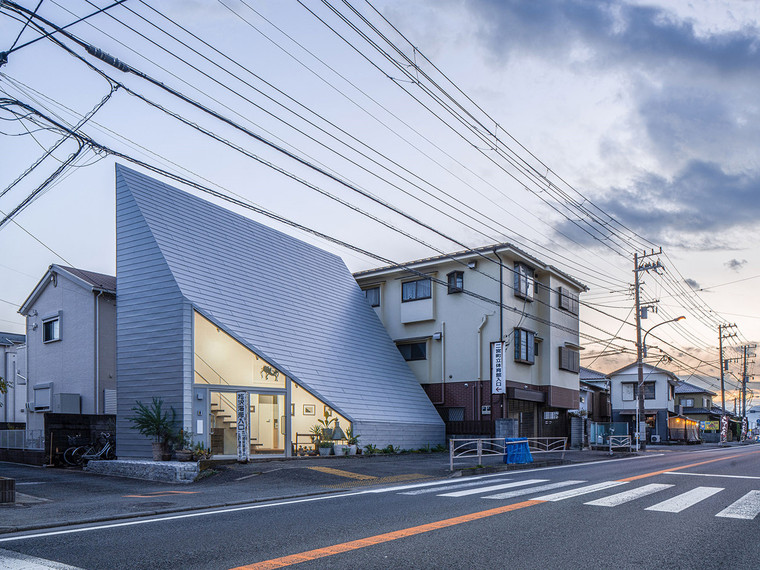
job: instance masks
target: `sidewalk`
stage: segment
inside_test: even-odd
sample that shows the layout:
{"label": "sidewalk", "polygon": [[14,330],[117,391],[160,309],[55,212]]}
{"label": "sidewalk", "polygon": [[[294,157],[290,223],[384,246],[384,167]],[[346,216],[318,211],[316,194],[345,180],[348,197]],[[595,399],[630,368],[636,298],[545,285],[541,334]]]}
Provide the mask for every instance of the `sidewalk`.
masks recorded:
{"label": "sidewalk", "polygon": [[[256,461],[246,464],[219,465],[197,482],[183,485],[97,475],[77,470],[54,468],[42,468],[0,462],[0,475],[16,479],[16,505],[0,505],[0,534],[19,531],[134,518],[162,514],[340,492],[361,488],[403,482],[442,479],[507,469],[500,456],[483,457],[484,468],[475,468],[477,459],[456,460],[454,473],[449,470],[449,456],[447,452],[411,454],[345,457],[308,457]],[[565,452],[565,463],[578,463],[610,459],[608,451],[571,450]],[[545,456],[535,455],[535,463],[519,467],[528,469],[546,465]],[[690,449],[679,446],[679,452]],[[615,453],[616,457],[630,455]]]}

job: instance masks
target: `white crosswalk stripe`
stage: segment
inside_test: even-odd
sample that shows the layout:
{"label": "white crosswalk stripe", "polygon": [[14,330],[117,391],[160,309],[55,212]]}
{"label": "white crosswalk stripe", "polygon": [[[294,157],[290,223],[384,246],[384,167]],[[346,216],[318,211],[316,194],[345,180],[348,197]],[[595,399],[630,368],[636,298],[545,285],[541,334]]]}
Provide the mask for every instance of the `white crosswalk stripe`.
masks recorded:
{"label": "white crosswalk stripe", "polygon": [[746,494],[741,498],[717,514],[717,517],[741,519],[750,520],[754,519],[760,512],[760,491],[753,490]]}
{"label": "white crosswalk stripe", "polygon": [[529,480],[518,481],[473,489],[469,489],[451,492],[438,495],[438,496],[449,497],[459,497],[494,491],[514,487],[530,485],[547,481],[546,479],[527,479]]}
{"label": "white crosswalk stripe", "polygon": [[585,480],[569,480],[559,482],[551,483],[534,487],[515,490],[483,497],[485,499],[506,499],[531,494],[537,493],[554,489],[569,486],[585,483]]}
{"label": "white crosswalk stripe", "polygon": [[549,501],[553,502],[567,499],[602,490],[625,484],[624,482],[614,481],[607,481],[578,488],[552,494],[536,497],[535,500]]}
{"label": "white crosswalk stripe", "polygon": [[606,497],[584,503],[586,505],[610,507],[614,507],[649,495],[672,487],[674,485],[666,484],[650,484],[644,486],[629,490]]}
{"label": "white crosswalk stripe", "polygon": [[[480,486],[484,486],[484,481],[478,481],[474,482],[467,482],[429,488],[426,488],[398,493],[405,495],[415,495],[433,493],[437,493],[443,491]],[[507,481],[510,479],[503,479],[500,481]]]}
{"label": "white crosswalk stripe", "polygon": [[697,487],[682,494],[647,508],[645,510],[664,512],[679,513],[688,508],[718,493],[725,489],[718,487]]}

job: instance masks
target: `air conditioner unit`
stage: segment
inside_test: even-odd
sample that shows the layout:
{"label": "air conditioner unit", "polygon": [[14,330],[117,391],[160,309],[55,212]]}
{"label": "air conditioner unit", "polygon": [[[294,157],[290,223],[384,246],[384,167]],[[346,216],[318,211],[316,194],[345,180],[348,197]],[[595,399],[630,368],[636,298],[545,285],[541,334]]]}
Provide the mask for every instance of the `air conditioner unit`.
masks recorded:
{"label": "air conditioner unit", "polygon": [[661,441],[661,436],[659,435],[653,434],[655,435],[651,435],[651,442],[654,443],[660,443]]}

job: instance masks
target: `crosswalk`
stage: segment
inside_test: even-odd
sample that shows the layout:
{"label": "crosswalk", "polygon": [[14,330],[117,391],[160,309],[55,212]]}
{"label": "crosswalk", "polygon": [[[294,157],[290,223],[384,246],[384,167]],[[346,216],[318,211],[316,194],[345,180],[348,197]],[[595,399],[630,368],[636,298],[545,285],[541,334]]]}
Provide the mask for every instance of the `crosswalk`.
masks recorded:
{"label": "crosswalk", "polygon": [[[511,476],[495,479],[484,479],[472,481],[429,483],[396,487],[391,490],[404,495],[433,495],[448,499],[476,498],[492,501],[524,497],[543,502],[557,502],[581,497],[583,506],[612,508],[638,502],[644,510],[665,513],[679,513],[720,494],[721,502],[715,501],[709,504],[725,506],[713,516],[730,519],[753,520],[760,514],[760,490],[752,490],[737,498],[731,497],[732,503],[725,507],[727,498],[734,490],[712,486],[699,486],[681,489],[675,484],[653,483],[632,485],[629,481],[604,481],[590,483],[584,480],[517,479]],[[600,496],[585,501],[586,496],[595,494]]]}

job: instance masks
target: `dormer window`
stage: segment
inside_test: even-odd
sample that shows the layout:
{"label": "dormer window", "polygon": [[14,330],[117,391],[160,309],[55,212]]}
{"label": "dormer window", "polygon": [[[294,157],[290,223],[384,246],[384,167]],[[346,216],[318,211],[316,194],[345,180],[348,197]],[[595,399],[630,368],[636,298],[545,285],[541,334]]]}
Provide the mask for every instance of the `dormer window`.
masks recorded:
{"label": "dormer window", "polygon": [[448,294],[459,293],[463,292],[463,281],[464,271],[452,271],[447,275],[448,281]]}

